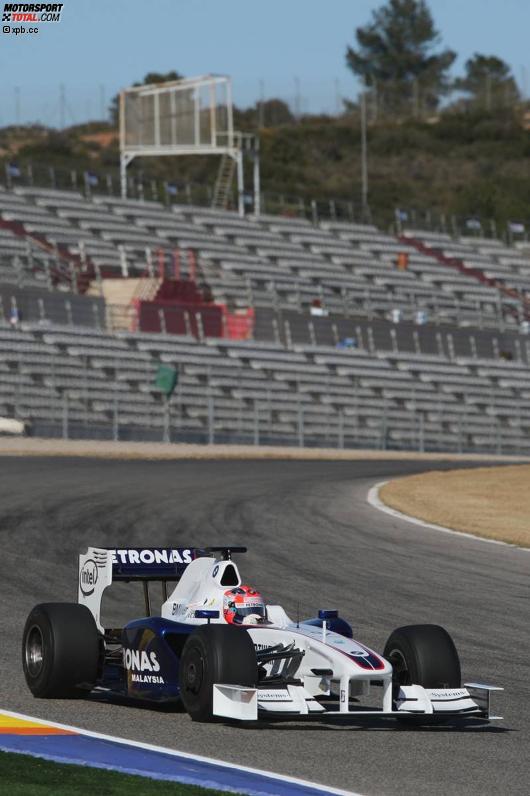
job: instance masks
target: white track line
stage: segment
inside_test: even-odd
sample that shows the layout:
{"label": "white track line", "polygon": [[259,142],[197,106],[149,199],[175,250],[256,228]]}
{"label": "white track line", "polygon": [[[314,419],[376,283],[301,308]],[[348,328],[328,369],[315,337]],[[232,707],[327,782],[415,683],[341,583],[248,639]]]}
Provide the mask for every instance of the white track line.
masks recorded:
{"label": "white track line", "polygon": [[323,794],[329,793],[338,796],[361,796],[361,794],[351,791],[339,789],[290,776],[228,762],[218,759],[180,751],[164,747],[126,739],[83,729],[11,711],[0,709],[0,715],[6,715],[13,718],[38,722],[44,725],[70,731],[77,734],[151,751],[204,763],[212,764],[233,770],[242,771],[280,781],[321,790]]}
{"label": "white track line", "polygon": [[450,528],[427,522],[420,519],[403,513],[386,505],[379,496],[380,489],[390,481],[382,481],[372,486],[367,493],[367,502],[374,508],[384,512],[397,519],[440,532],[466,538],[485,543],[504,546],[523,552],[530,553],[530,548],[523,547],[510,543],[495,539],[488,538],[465,532],[458,531]]}

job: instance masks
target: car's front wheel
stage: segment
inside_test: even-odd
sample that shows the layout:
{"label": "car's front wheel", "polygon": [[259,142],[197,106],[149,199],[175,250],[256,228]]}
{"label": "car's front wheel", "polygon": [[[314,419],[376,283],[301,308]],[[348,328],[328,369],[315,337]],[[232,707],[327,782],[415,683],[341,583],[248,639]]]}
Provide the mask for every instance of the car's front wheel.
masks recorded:
{"label": "car's front wheel", "polygon": [[399,628],[393,631],[386,643],[383,655],[393,666],[393,686],[394,700],[398,696],[400,686],[416,684],[428,688],[459,688],[461,684],[461,674],[459,658],[454,642],[445,629],[437,625],[413,625]]}
{"label": "car's front wheel", "polygon": [[254,646],[248,632],[244,629],[227,625],[209,624],[200,626],[190,634],[184,646],[180,662],[179,677],[181,699],[186,710],[194,721],[213,721],[213,685],[217,683],[255,687],[258,679],[257,662]]}
{"label": "car's front wheel", "polygon": [[97,679],[100,660],[101,640],[94,618],[86,606],[70,603],[49,603],[37,605],[30,613],[24,628],[22,647],[22,660],[24,673],[27,684],[34,696],[45,698],[73,698],[81,696],[91,690]]}

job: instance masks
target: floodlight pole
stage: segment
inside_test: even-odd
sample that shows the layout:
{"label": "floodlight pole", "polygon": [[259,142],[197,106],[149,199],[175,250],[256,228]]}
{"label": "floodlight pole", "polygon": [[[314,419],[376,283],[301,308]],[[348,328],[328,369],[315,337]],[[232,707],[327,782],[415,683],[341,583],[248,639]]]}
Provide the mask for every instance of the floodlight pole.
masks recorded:
{"label": "floodlight pole", "polygon": [[261,210],[261,200],[260,177],[260,163],[259,142],[259,138],[256,136],[254,140],[253,167],[254,208],[254,215],[259,217]]}
{"label": "floodlight pole", "polygon": [[368,183],[367,160],[367,138],[366,105],[366,97],[364,89],[361,93],[360,112],[361,110],[361,180],[362,184],[361,191],[361,202],[363,217],[365,221],[367,217],[368,199]]}
{"label": "floodlight pole", "polygon": [[120,149],[120,174],[121,194],[122,198],[126,198],[127,194],[127,183],[126,170],[129,161],[124,151],[125,147],[125,92],[121,90],[119,97],[119,127]]}
{"label": "floodlight pole", "polygon": [[244,202],[244,171],[242,141],[241,144],[237,151],[236,157],[237,173],[238,206],[238,212],[240,217],[243,217],[245,213]]}

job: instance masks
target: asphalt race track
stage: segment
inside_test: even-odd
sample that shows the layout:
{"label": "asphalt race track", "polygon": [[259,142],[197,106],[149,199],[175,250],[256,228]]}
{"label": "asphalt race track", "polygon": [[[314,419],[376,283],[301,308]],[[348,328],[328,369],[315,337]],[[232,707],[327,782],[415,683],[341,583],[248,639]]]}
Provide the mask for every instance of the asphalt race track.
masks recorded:
{"label": "asphalt race track", "polygon": [[[367,462],[193,461],[156,462],[0,457],[1,619],[0,654],[0,708],[287,774],[366,794],[528,794],[530,781],[529,590],[530,554],[515,549],[459,538],[398,521],[365,504],[368,486],[391,475],[436,468],[436,463],[371,461]],[[319,607],[337,608],[351,622],[356,638],[381,651],[390,630],[402,624],[432,622],[447,626],[460,650],[464,678],[505,686],[495,705],[506,721],[496,724],[467,723],[418,729],[397,726],[393,721],[360,724],[291,722],[255,726],[194,724],[183,712],[147,709],[92,701],[37,701],[27,691],[20,663],[21,635],[26,615],[36,602],[76,599],[78,551],[90,543],[109,546],[247,544],[250,552],[238,559],[244,580],[260,588],[268,601],[282,603],[293,617],[299,600],[302,616],[313,616]],[[113,625],[142,614],[141,587],[118,584],[104,603],[104,618]]]}

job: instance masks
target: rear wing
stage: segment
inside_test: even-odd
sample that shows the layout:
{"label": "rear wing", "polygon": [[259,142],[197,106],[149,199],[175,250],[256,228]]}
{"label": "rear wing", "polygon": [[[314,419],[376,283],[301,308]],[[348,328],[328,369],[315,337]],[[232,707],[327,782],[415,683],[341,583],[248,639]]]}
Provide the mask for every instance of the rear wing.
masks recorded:
{"label": "rear wing", "polygon": [[138,581],[143,583],[146,613],[150,616],[150,604],[148,582],[153,581],[162,582],[163,598],[167,601],[167,582],[179,581],[186,569],[195,559],[217,553],[221,553],[223,560],[229,560],[233,553],[246,553],[246,547],[232,546],[202,547],[154,548],[137,547],[131,548],[103,548],[89,547],[86,553],[79,555],[78,601],[90,610],[100,631],[104,632],[100,618],[103,592],[114,582],[125,582]]}
{"label": "rear wing", "polygon": [[150,613],[148,581],[162,581],[165,600],[167,597],[167,581],[179,581],[186,569],[193,560],[208,554],[209,550],[194,548],[97,548],[89,547],[86,553],[79,555],[78,601],[90,610],[100,631],[104,631],[100,620],[101,604],[103,593],[113,582],[125,582],[138,581],[143,582],[147,613]]}

